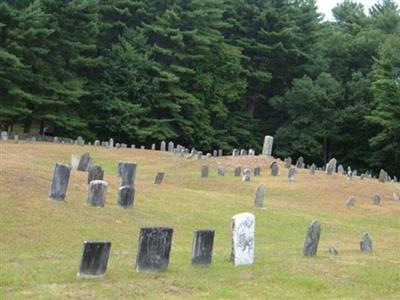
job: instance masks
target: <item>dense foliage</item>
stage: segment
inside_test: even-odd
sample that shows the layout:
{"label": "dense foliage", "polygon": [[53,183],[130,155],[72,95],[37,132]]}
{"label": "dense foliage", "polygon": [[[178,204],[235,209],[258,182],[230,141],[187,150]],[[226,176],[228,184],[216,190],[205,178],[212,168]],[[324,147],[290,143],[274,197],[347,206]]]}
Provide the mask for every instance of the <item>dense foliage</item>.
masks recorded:
{"label": "dense foliage", "polygon": [[302,154],[307,161],[321,163],[334,156],[341,162],[362,170],[383,168],[400,176],[400,12],[394,0],[381,0],[366,13],[362,5],[346,0],[333,9],[334,21],[323,21],[314,0],[29,0],[4,1],[0,3],[0,125],[4,131],[20,126],[25,133],[32,131],[32,124],[39,124],[40,134],[45,130],[55,135],[75,137],[79,134],[88,139],[113,137],[120,142],[149,144],[163,140],[171,140],[206,151],[219,147],[228,150],[237,147],[260,149],[264,134],[275,135],[275,155],[296,157]]}

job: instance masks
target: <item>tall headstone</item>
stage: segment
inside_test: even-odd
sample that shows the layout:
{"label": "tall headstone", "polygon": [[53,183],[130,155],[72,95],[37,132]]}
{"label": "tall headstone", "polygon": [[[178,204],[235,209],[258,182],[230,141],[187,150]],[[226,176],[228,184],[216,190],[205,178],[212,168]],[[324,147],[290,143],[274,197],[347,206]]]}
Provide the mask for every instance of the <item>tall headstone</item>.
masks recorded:
{"label": "tall headstone", "polygon": [[273,144],[273,137],[268,135],[266,137],[265,135],[264,141],[262,153],[264,155],[271,156],[272,152]]}
{"label": "tall headstone", "polygon": [[362,238],[362,240],[360,242],[360,250],[363,252],[372,252],[373,248],[372,243],[372,241],[369,236],[368,232],[364,232]]}
{"label": "tall headstone", "polygon": [[138,245],[138,251],[136,261],[136,272],[147,271],[163,271],[168,268],[170,253],[172,242],[173,229],[166,227],[150,227],[148,228],[141,228],[140,233]]}
{"label": "tall headstone", "polygon": [[160,146],[160,151],[166,151],[166,143],[163,139],[163,141],[161,141]]}
{"label": "tall headstone", "polygon": [[171,140],[168,144],[168,152],[173,152],[174,146],[174,144]]}
{"label": "tall headstone", "polygon": [[66,199],[65,198],[70,176],[71,170],[71,166],[62,164],[60,163],[56,163],[50,188],[49,194],[48,196],[50,200],[54,200],[58,201]]}
{"label": "tall headstone", "polygon": [[118,166],[118,171],[117,176],[122,178],[121,186],[125,186],[129,185],[130,186],[134,186],[137,164],[133,162],[119,161]]}
{"label": "tall headstone", "polygon": [[104,172],[101,166],[92,166],[89,168],[88,175],[88,185],[91,181],[96,180],[103,180],[104,174]]}
{"label": "tall headstone", "polygon": [[214,230],[196,230],[194,232],[192,246],[192,257],[191,261],[193,266],[194,265],[207,266],[211,264],[212,258],[213,245],[215,232]]}
{"label": "tall headstone", "polygon": [[207,165],[203,165],[201,168],[201,177],[204,178],[208,177],[209,170],[209,166]]}
{"label": "tall headstone", "polygon": [[218,155],[218,151],[217,150],[213,150],[213,157],[217,157]]}
{"label": "tall headstone", "polygon": [[133,206],[134,204],[135,189],[133,186],[129,185],[124,185],[126,186],[121,186],[118,191],[118,195],[117,202],[118,206],[124,208],[129,208]]}
{"label": "tall headstone", "polygon": [[78,277],[89,278],[101,277],[105,275],[107,267],[111,246],[111,242],[107,241],[84,241],[82,255],[78,272]]}
{"label": "tall headstone", "polygon": [[91,165],[92,161],[92,159],[89,153],[87,152],[80,157],[80,160],[77,169],[79,171],[88,171]]}
{"label": "tall headstone", "polygon": [[155,179],[154,184],[158,184],[158,185],[162,183],[165,173],[163,172],[158,172],[156,175]]}
{"label": "tall headstone", "polygon": [[301,155],[297,160],[296,165],[297,168],[302,168],[302,167],[304,163],[304,159]]}
{"label": "tall headstone", "polygon": [[294,181],[296,179],[297,171],[295,167],[291,167],[290,169],[289,167],[288,174],[288,180],[290,181]]}
{"label": "tall headstone", "polygon": [[284,163],[286,168],[290,168],[292,164],[292,159],[290,156],[284,159]]}
{"label": "tall headstone", "polygon": [[234,176],[236,177],[240,177],[241,175],[241,167],[239,166],[237,167],[235,167],[234,172]]}
{"label": "tall headstone", "polygon": [[242,181],[247,182],[249,182],[251,178],[251,170],[247,168],[245,170],[244,168],[243,174]]}
{"label": "tall headstone", "polygon": [[309,226],[304,245],[303,251],[303,255],[306,256],[315,256],[317,253],[318,245],[320,237],[321,232],[321,228],[320,223],[316,220],[314,220]]}
{"label": "tall headstone", "polygon": [[255,217],[252,213],[244,213],[238,214],[232,217],[232,247],[230,260],[235,266],[240,265],[244,265],[253,264],[254,260],[255,236]]}
{"label": "tall headstone", "polygon": [[328,163],[326,167],[326,173],[327,175],[331,175],[336,172],[336,170],[337,160],[334,158],[332,158]]}
{"label": "tall headstone", "polygon": [[271,165],[271,176],[278,176],[279,171],[279,167],[277,162],[273,162]]}
{"label": "tall headstone", "polygon": [[351,207],[355,205],[356,201],[356,198],[354,196],[350,196],[347,200],[346,203],[347,207]]}
{"label": "tall headstone", "polygon": [[264,207],[265,189],[264,185],[260,185],[257,189],[254,202],[254,206],[257,208],[262,208]]}
{"label": "tall headstone", "polygon": [[379,195],[375,194],[372,198],[372,203],[375,205],[379,205],[381,201],[381,197]]}
{"label": "tall headstone", "polygon": [[76,141],[77,145],[80,145],[81,146],[85,144],[85,142],[81,136],[78,136],[77,140]]}
{"label": "tall headstone", "polygon": [[89,183],[88,193],[87,204],[90,206],[100,207],[104,207],[106,198],[108,184],[106,181],[100,180],[94,180]]}

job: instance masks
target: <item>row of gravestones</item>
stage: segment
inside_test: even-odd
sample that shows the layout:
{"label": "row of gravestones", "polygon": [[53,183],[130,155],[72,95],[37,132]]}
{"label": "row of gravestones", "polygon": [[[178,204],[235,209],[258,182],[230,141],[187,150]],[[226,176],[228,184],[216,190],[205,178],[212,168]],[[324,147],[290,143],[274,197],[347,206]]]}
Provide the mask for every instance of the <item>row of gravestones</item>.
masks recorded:
{"label": "row of gravestones", "polygon": [[[346,201],[346,205],[349,207],[351,207],[355,206],[357,200],[355,196],[350,196]],[[380,205],[381,201],[381,199],[380,195],[376,194],[372,196],[372,204],[376,205]],[[393,192],[393,197],[394,201],[400,203],[400,192]]]}

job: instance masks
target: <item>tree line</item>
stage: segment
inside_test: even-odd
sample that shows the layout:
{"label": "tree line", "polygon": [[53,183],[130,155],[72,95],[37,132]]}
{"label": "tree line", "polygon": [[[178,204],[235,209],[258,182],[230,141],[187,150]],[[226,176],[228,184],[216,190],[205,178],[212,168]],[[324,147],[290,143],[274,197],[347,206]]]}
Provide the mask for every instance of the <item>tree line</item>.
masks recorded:
{"label": "tree line", "polygon": [[264,134],[275,136],[274,155],[279,156],[302,156],[309,162],[323,163],[335,156],[340,162],[362,170],[384,168],[391,173],[400,175],[400,12],[394,0],[382,0],[373,5],[366,14],[361,4],[346,0],[332,10],[334,19],[326,22],[318,12],[315,0],[31,0],[4,1],[0,2],[0,125],[5,131],[19,128],[26,133],[32,132],[32,124],[39,124],[39,132],[63,136],[105,139],[111,137],[120,142],[149,144],[163,140],[172,140],[183,145],[207,151],[214,148],[230,150],[234,147],[261,149]]}

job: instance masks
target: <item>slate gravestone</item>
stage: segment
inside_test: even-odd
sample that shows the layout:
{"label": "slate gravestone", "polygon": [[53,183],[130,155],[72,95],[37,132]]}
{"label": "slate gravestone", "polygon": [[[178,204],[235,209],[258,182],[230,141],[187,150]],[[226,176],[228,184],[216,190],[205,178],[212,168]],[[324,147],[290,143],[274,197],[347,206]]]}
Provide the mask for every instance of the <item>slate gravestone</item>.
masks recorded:
{"label": "slate gravestone", "polygon": [[366,233],[363,233],[362,240],[360,242],[360,250],[363,252],[372,252],[373,248],[372,243],[372,241],[369,236],[368,232],[364,232]]}
{"label": "slate gravestone", "polygon": [[106,198],[108,184],[106,181],[100,180],[94,180],[89,183],[88,193],[87,204],[90,206],[100,207],[104,207]]}
{"label": "slate gravestone", "polygon": [[208,177],[209,169],[208,165],[203,165],[201,168],[201,177],[204,178]]}
{"label": "slate gravestone", "polygon": [[242,213],[236,215],[232,217],[232,247],[230,260],[235,266],[240,265],[245,265],[252,264],[254,261],[255,235],[255,216],[250,213]]}
{"label": "slate gravestone", "polygon": [[82,255],[80,264],[77,276],[79,277],[88,278],[101,277],[105,275],[107,267],[111,246],[111,242],[107,241],[84,241]]}
{"label": "slate gravestone", "polygon": [[297,160],[296,165],[297,168],[302,168],[302,167],[304,163],[304,159],[301,155]]}
{"label": "slate gravestone", "polygon": [[225,174],[225,172],[223,166],[219,165],[217,167],[217,172],[218,176],[224,176]]}
{"label": "slate gravestone", "polygon": [[399,202],[400,204],[400,191],[399,193],[397,192],[393,192],[393,197],[394,201]]}
{"label": "slate gravestone", "polygon": [[174,144],[171,140],[168,144],[168,152],[173,152],[174,146]]}
{"label": "slate gravestone", "polygon": [[242,181],[247,182],[249,182],[251,178],[251,170],[247,168],[245,170],[244,168],[243,174]]}
{"label": "slate gravestone", "polygon": [[71,162],[70,164],[73,170],[77,170],[79,165],[80,160],[80,156],[75,155],[71,155]]}
{"label": "slate gravestone", "polygon": [[375,194],[372,198],[372,203],[375,205],[379,205],[381,201],[381,197],[380,196],[376,194],[376,196]]}
{"label": "slate gravestone", "polygon": [[163,139],[163,141],[161,141],[160,146],[160,151],[166,151],[166,143]]}
{"label": "slate gravestone", "polygon": [[125,208],[129,208],[133,206],[134,202],[135,190],[133,186],[127,185],[125,186],[121,186],[118,191],[118,196],[117,203],[119,207]]}
{"label": "slate gravestone", "polygon": [[271,176],[278,176],[279,171],[279,167],[277,162],[273,162],[271,166]]}
{"label": "slate gravestone", "polygon": [[256,167],[255,167],[253,172],[254,176],[260,176],[261,170],[262,169],[258,166]]}
{"label": "slate gravestone", "polygon": [[353,196],[351,196],[347,199],[346,204],[348,207],[354,206],[356,202],[356,198]]}
{"label": "slate gravestone", "polygon": [[89,168],[91,164],[92,159],[91,158],[89,153],[87,152],[80,157],[80,160],[77,169],[79,171],[88,171]]}
{"label": "slate gravestone", "polygon": [[264,137],[264,140],[262,152],[263,155],[271,156],[272,152],[273,144],[273,137],[268,135]]}
{"label": "slate gravestone", "polygon": [[1,140],[3,141],[7,141],[8,139],[8,132],[6,131],[2,131],[1,134]]}
{"label": "slate gravestone", "polygon": [[338,252],[335,246],[333,245],[329,247],[328,251],[330,255],[334,256],[338,255]]}
{"label": "slate gravestone", "polygon": [[290,169],[289,167],[288,174],[288,179],[289,181],[293,181],[295,180],[297,171],[295,167],[291,167]]}
{"label": "slate gravestone", "polygon": [[207,266],[211,264],[212,258],[213,246],[215,231],[213,230],[196,230],[194,232],[192,246],[192,257],[191,261],[193,266],[194,265]]}
{"label": "slate gravestone", "polygon": [[337,172],[340,174],[345,174],[345,172],[344,167],[340,164],[337,169]]}
{"label": "slate gravestone", "polygon": [[158,172],[156,175],[155,179],[154,184],[158,184],[158,185],[162,183],[165,173],[163,172]]}
{"label": "slate gravestone", "polygon": [[336,168],[337,160],[334,158],[332,158],[328,163],[326,167],[326,173],[327,175],[331,175],[336,172]]}
{"label": "slate gravestone", "polygon": [[173,229],[166,227],[150,227],[148,228],[141,228],[140,233],[138,245],[138,251],[136,261],[136,272],[147,271],[165,271],[168,267],[171,247],[172,241]]}
{"label": "slate gravestone", "polygon": [[379,182],[385,183],[384,182],[386,181],[387,177],[387,174],[382,168],[379,173]]}
{"label": "slate gravestone", "polygon": [[48,196],[50,200],[64,200],[65,198],[70,176],[71,170],[71,166],[62,164],[60,163],[56,163],[53,175],[52,182],[50,187],[49,196]]}
{"label": "slate gravestone", "polygon": [[122,178],[121,186],[128,186],[126,185],[134,186],[137,164],[133,162],[119,161],[118,165],[118,169],[117,176]]}
{"label": "slate gravestone", "polygon": [[320,223],[316,220],[314,220],[310,225],[307,233],[304,245],[303,251],[303,255],[306,256],[316,256],[321,232],[321,228]]}
{"label": "slate gravestone", "polygon": [[254,202],[254,206],[257,208],[263,208],[264,204],[265,193],[265,189],[264,185],[261,185],[257,188]]}
{"label": "slate gravestone", "polygon": [[310,174],[313,175],[315,174],[316,169],[316,165],[313,163],[310,167]]}
{"label": "slate gravestone", "polygon": [[96,180],[103,180],[104,174],[104,172],[101,166],[92,166],[89,168],[88,175],[88,185],[91,181]]}
{"label": "slate gravestone", "polygon": [[234,176],[237,177],[241,176],[241,167],[239,166],[235,168],[234,171]]}
{"label": "slate gravestone", "polygon": [[291,157],[288,157],[284,159],[284,163],[286,168],[290,168],[292,164],[292,160]]}

